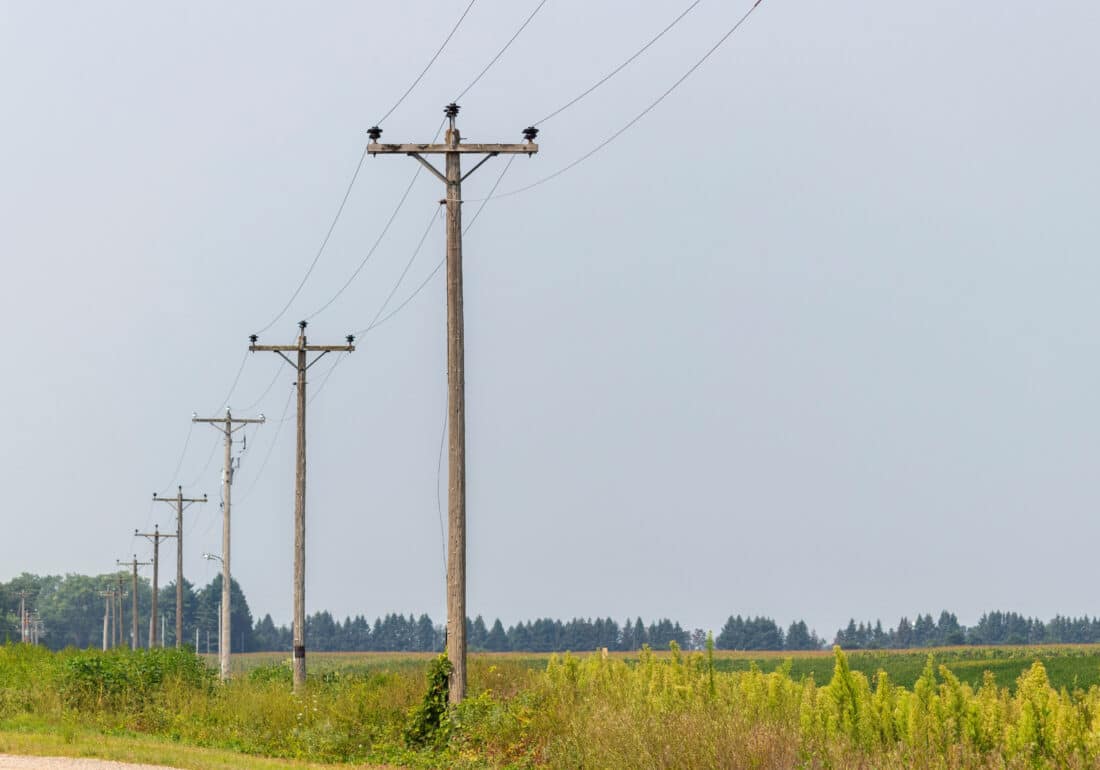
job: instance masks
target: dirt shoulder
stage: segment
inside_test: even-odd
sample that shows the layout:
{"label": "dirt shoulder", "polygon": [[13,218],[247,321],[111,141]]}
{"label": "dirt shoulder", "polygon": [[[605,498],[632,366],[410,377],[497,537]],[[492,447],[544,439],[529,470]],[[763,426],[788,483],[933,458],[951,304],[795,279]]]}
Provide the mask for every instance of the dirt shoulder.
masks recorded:
{"label": "dirt shoulder", "polygon": [[175,770],[162,765],[130,764],[106,760],[83,758],[24,756],[0,754],[0,770]]}

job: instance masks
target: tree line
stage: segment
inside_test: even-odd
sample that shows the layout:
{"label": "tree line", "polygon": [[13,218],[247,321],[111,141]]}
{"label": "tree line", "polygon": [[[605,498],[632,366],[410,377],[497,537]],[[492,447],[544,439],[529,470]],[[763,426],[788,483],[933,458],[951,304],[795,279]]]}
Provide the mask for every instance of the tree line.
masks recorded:
{"label": "tree line", "polygon": [[994,611],[983,614],[975,625],[969,627],[961,625],[954,614],[944,610],[935,621],[931,614],[917,615],[914,622],[903,616],[895,627],[884,629],[881,622],[856,624],[853,618],[846,627],[837,632],[835,643],[847,649],[882,649],[961,645],[1002,645],[1100,643],[1100,618],[1056,616],[1047,622],[1013,612]]}
{"label": "tree line", "polygon": [[[995,611],[984,614],[973,627],[962,626],[954,614],[944,610],[935,621],[931,614],[916,614],[914,622],[903,616],[894,627],[884,628],[882,621],[856,623],[853,619],[835,634],[834,643],[846,649],[880,649],[962,645],[1015,645],[1049,643],[1100,643],[1100,618],[1058,616],[1047,622],[1010,612]],[[121,585],[126,593],[121,621],[124,639],[128,646],[132,627],[131,574],[123,571],[92,576],[74,574],[38,576],[26,573],[0,585],[0,640],[19,640],[18,593],[26,591],[28,608],[35,611],[44,624],[41,642],[52,649],[95,647],[101,645],[105,599],[100,593]],[[498,618],[489,624],[480,616],[467,620],[468,644],[475,651],[552,652],[601,649],[631,651],[647,646],[665,649],[672,641],[685,649],[703,649],[707,634],[701,629],[688,630],[666,618],[646,623],[639,617],[618,622],[611,618],[538,619],[505,626]],[[445,630],[424,613],[418,616],[390,613],[370,621],[362,614],[340,620],[327,611],[316,612],[305,619],[307,646],[316,651],[442,651]],[[785,630],[771,618],[730,616],[714,640],[718,650],[817,650],[828,644],[802,621],[793,621]],[[291,650],[290,625],[277,625],[269,613],[255,622],[241,585],[232,582],[232,652],[287,651]],[[183,586],[183,641],[203,652],[216,652],[222,579],[219,573],[207,585],[197,589],[185,580]],[[175,584],[171,583],[159,590],[158,609],[164,625],[166,646],[175,645]],[[147,644],[152,593],[149,580],[138,577],[139,646]]]}
{"label": "tree line", "polygon": [[[100,593],[121,587],[124,593],[120,623],[125,644],[129,646],[132,629],[132,575],[125,571],[91,576],[75,574],[41,576],[25,573],[0,586],[0,640],[19,639],[19,592],[26,592],[27,611],[34,611],[43,623],[42,643],[52,649],[97,647],[102,643],[106,599]],[[222,579],[220,573],[205,586],[197,590],[186,579],[183,583],[183,641],[203,651],[216,650]],[[232,652],[255,650],[253,619],[246,598],[237,581],[231,580]],[[158,624],[163,623],[165,645],[175,646],[176,589],[173,582],[158,590]],[[152,593],[150,580],[139,577],[137,585],[138,609],[138,644],[143,647],[148,643]]]}

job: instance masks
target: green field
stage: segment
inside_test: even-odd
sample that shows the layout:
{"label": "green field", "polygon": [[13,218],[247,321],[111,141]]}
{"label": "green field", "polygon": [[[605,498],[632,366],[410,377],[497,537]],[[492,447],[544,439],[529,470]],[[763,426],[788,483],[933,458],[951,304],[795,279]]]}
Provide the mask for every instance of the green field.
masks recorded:
{"label": "green field", "polygon": [[[1100,684],[1100,645],[1038,645],[1019,647],[981,647],[969,646],[889,651],[853,651],[847,653],[851,668],[873,678],[882,669],[894,683],[911,689],[931,656],[936,664],[946,665],[960,680],[976,688],[981,685],[986,671],[992,673],[998,685],[1013,690],[1020,675],[1037,660],[1043,663],[1051,683],[1055,688],[1084,689]],[[797,681],[811,676],[819,684],[826,683],[833,674],[834,660],[832,651],[790,653],[715,651],[715,669],[724,672],[748,671],[753,665],[767,673],[790,663],[789,675]],[[422,673],[434,653],[329,653],[309,653],[310,671],[317,674],[332,671],[371,673],[384,672]],[[532,653],[473,653],[470,659],[488,664],[499,661],[535,670],[544,670],[552,654]],[[233,656],[233,671],[241,675],[257,667],[275,664],[290,658],[283,653],[251,653]],[[638,660],[637,653],[609,653],[610,657],[632,663]],[[210,665],[217,666],[216,656],[207,656]],[[657,657],[667,657],[668,653],[657,652]]]}
{"label": "green field", "polygon": [[429,654],[327,653],[309,655],[310,677],[304,694],[291,693],[289,659],[281,654],[237,655],[233,680],[219,683],[211,660],[183,651],[50,651],[22,645],[0,646],[0,750],[155,759],[194,769],[300,767],[314,763],[426,768],[800,768],[1049,768],[1100,767],[1100,646],[960,648],[910,651],[798,654],[648,652],[552,656],[520,653],[474,654],[469,663],[469,696],[459,707],[447,709],[445,690],[429,688],[429,671],[445,672],[446,660]]}

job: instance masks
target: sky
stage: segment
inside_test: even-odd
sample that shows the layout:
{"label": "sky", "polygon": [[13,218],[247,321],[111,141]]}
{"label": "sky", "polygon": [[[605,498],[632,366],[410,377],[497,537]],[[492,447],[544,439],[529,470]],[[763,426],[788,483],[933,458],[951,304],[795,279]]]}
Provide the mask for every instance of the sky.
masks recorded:
{"label": "sky", "polygon": [[[1100,533],[1098,387],[1100,137],[1100,5],[1082,0],[883,3],[764,0],[742,28],[658,106],[596,154],[534,189],[488,201],[464,240],[468,473],[468,611],[509,623],[541,617],[666,617],[716,632],[730,614],[802,619],[829,639],[846,622],[952,610],[968,625],[992,608],[1040,616],[1098,614],[1094,549]],[[413,0],[396,4],[0,2],[0,297],[7,333],[0,468],[0,580],[25,572],[98,574],[152,550],[133,529],[174,530],[174,512],[151,492],[211,496],[185,513],[185,577],[204,585],[218,568],[199,554],[220,551],[220,434],[190,416],[265,415],[269,422],[249,431],[234,485],[232,565],[255,615],[290,621],[294,463],[292,369],[271,353],[246,354],[250,332],[268,344],[291,344],[305,317],[311,343],[337,344],[410,298],[445,253],[440,184],[423,171],[396,209],[419,165],[401,155],[366,159],[316,267],[294,297],[330,226],[373,126],[414,82],[469,3]],[[311,370],[308,418],[307,610],[373,617],[394,611],[445,617],[441,508],[446,506],[446,462],[438,475],[446,387],[444,286],[438,274],[395,315]],[[458,126],[468,141],[508,142],[616,68],[690,3],[549,1],[462,100]],[[490,160],[464,184],[466,223],[492,188],[512,192],[564,168],[622,128],[687,71],[752,4],[703,0],[664,37],[594,93],[542,124],[537,156]],[[538,3],[476,0],[440,56],[381,126],[388,142],[430,142],[443,112],[518,29]],[[174,547],[161,569],[174,576]]]}

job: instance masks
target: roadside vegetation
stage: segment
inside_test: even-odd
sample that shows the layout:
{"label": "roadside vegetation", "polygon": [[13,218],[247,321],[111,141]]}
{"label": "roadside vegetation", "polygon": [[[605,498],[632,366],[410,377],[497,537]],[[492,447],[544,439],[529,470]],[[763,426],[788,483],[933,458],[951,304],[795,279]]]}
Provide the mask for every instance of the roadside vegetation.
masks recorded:
{"label": "roadside vegetation", "polygon": [[511,655],[474,656],[470,666],[470,697],[457,709],[444,708],[447,660],[439,656],[315,656],[316,670],[303,697],[291,694],[288,661],[251,658],[251,668],[223,686],[203,659],[187,651],[50,651],[25,645],[0,646],[0,745],[12,745],[15,735],[43,735],[62,745],[98,734],[115,741],[153,741],[157,745],[235,752],[252,757],[331,763],[373,763],[407,767],[754,768],[1086,768],[1100,763],[1100,651],[1092,647],[938,650],[931,653],[825,653],[796,658],[681,652],[542,657]]}

